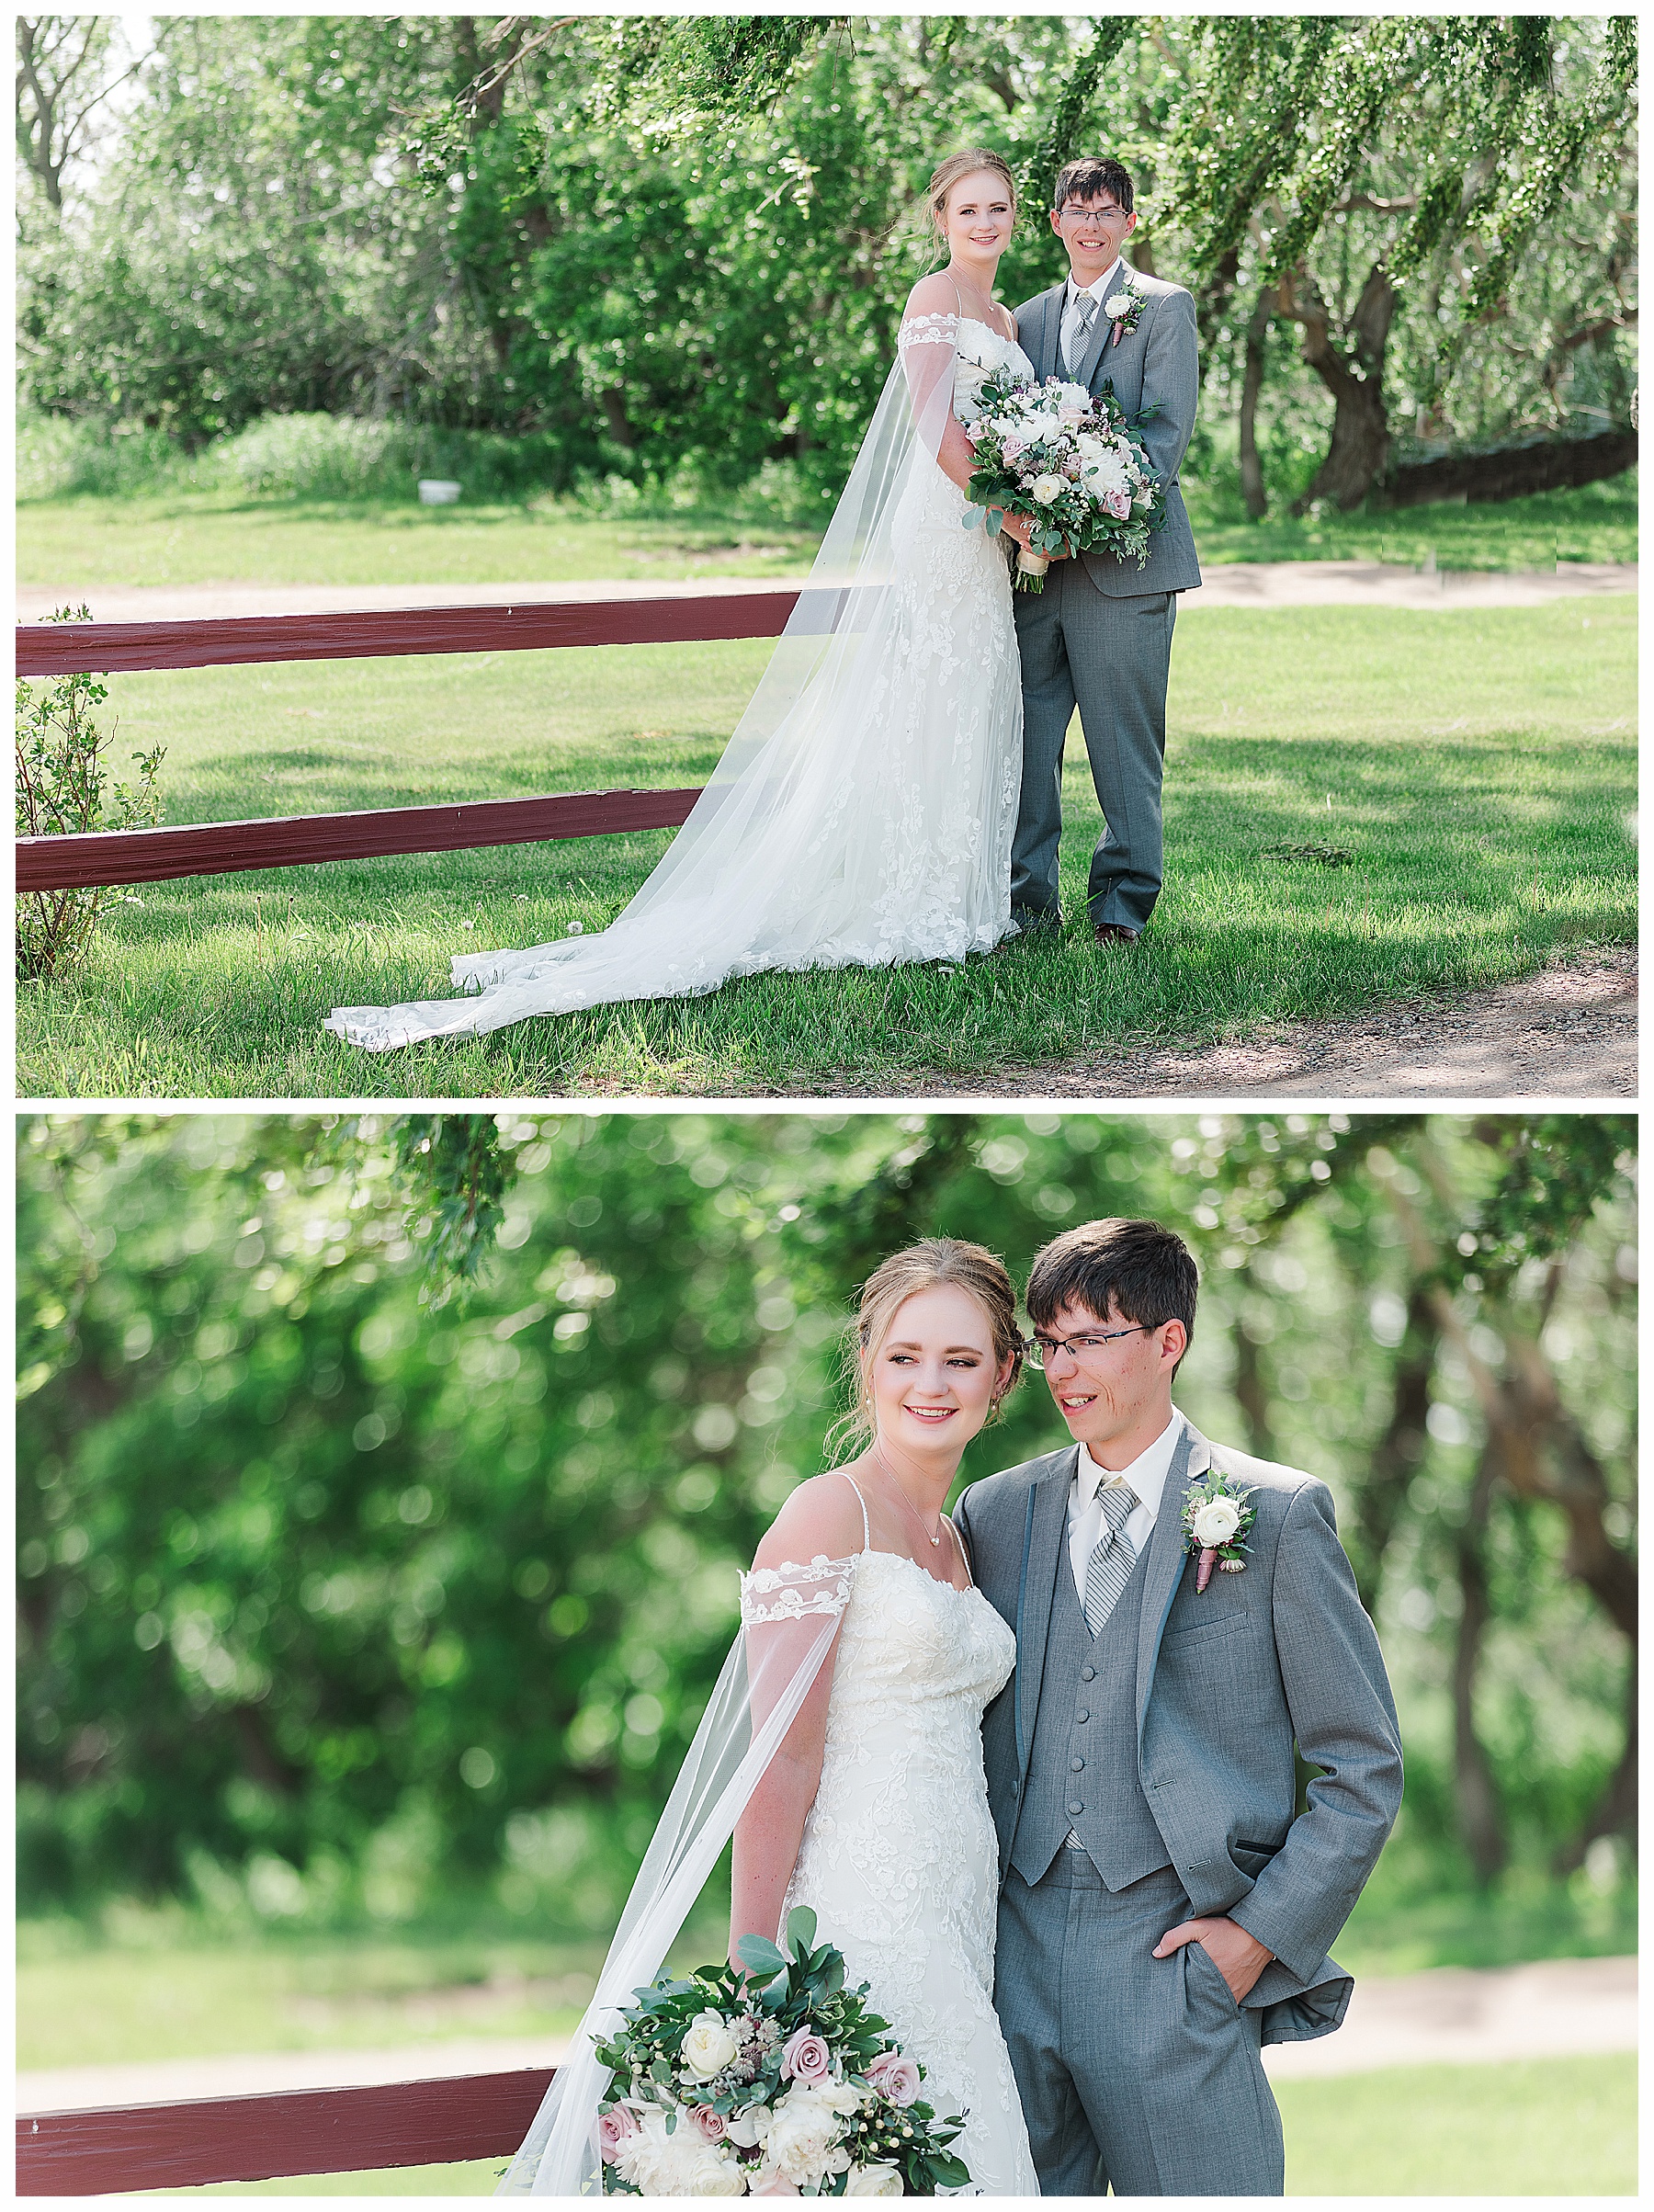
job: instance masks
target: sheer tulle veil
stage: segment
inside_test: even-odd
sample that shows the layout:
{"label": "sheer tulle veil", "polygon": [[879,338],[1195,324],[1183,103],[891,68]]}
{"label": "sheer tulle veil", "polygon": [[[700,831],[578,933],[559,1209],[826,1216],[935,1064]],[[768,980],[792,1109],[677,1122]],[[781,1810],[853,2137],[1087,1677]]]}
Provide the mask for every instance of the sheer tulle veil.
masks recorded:
{"label": "sheer tulle veil", "polygon": [[[368,1049],[386,1049],[436,1037],[478,1035],[533,1014],[713,989],[729,975],[790,962],[762,947],[765,865],[784,869],[800,822],[817,812],[821,783],[868,698],[877,664],[891,651],[893,537],[899,508],[917,464],[933,465],[953,404],[957,324],[954,315],[909,314],[897,355],[806,584],[754,693],[686,822],[654,870],[614,923],[599,935],[453,959],[453,983],[470,995],[392,1007],[336,1008],[323,1027]],[[719,945],[731,947],[720,970],[716,960]]]}
{"label": "sheer tulle veil", "polygon": [[495,2195],[568,2196],[602,2193],[594,2130],[609,2074],[595,2055],[592,2037],[614,2033],[621,2006],[653,1979],[749,1799],[830,1655],[853,1587],[856,1561],[819,1559],[808,1564],[759,1571],[742,1580],[742,1628],[719,1678],[626,1905],[590,2005],[525,2140]]}

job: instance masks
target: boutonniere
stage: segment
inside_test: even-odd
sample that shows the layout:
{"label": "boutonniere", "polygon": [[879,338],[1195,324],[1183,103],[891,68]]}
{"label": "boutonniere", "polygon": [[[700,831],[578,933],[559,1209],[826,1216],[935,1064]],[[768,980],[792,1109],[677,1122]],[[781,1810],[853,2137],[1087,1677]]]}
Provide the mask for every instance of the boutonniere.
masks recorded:
{"label": "boutonniere", "polygon": [[1122,278],[1120,289],[1110,294],[1104,303],[1105,313],[1113,320],[1114,328],[1110,345],[1117,345],[1122,335],[1135,331],[1139,324],[1145,303],[1144,298],[1132,288],[1128,278]]}
{"label": "boutonniere", "polygon": [[1255,1520],[1255,1509],[1251,1503],[1252,1490],[1231,1486],[1228,1478],[1215,1469],[1187,1493],[1183,1516],[1186,1552],[1197,1556],[1196,1591],[1204,1594],[1215,1566],[1227,1572],[1243,1571],[1246,1562],[1240,1555],[1247,1548],[1245,1540]]}

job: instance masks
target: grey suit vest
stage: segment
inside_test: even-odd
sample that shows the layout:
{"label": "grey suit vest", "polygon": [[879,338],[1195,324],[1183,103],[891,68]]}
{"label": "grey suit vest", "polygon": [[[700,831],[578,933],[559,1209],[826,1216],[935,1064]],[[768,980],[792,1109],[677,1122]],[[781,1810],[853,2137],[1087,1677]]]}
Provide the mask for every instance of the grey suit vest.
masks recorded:
{"label": "grey suit vest", "polygon": [[1043,1877],[1071,1830],[1077,1834],[1111,1892],[1172,1863],[1140,1785],[1137,1755],[1136,1662],[1145,1572],[1140,1557],[1102,1631],[1093,1639],[1079,1601],[1065,1544],[1059,1561],[1036,1727],[1009,1862],[1031,1887]]}

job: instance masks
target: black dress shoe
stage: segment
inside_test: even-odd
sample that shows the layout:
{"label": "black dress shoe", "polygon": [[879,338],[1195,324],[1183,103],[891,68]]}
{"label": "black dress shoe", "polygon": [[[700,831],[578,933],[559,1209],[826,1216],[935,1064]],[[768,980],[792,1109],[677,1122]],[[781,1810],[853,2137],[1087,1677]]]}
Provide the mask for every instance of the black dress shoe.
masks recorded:
{"label": "black dress shoe", "polygon": [[1061,914],[1048,911],[1023,908],[1013,908],[1010,917],[1023,936],[1046,936],[1060,937],[1062,931]]}
{"label": "black dress shoe", "polygon": [[1138,943],[1140,935],[1139,931],[1119,923],[1106,922],[1094,925],[1093,933],[1095,941],[1100,945],[1114,943],[1134,946]]}

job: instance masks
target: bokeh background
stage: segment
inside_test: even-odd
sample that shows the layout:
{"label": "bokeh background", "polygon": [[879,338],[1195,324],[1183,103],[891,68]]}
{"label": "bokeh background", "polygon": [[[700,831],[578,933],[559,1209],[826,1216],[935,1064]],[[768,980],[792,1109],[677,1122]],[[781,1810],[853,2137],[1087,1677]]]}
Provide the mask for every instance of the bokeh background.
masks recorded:
{"label": "bokeh background", "polygon": [[[33,2070],[245,2053],[410,2047],[465,2036],[567,2033],[735,1624],[735,1574],[839,1411],[843,1328],[855,1287],[880,1255],[936,1231],[986,1241],[1019,1273],[1053,1231],[1097,1213],[1153,1213],[1181,1227],[1202,1262],[1203,1302],[1179,1401],[1207,1432],[1324,1477],[1394,1681],[1408,1755],[1405,1810],[1337,1954],[1374,1981],[1635,1950],[1635,1124],[1600,1117],[504,1113],[494,1117],[25,1116],[20,1125],[20,2068]],[[1559,2054],[1281,2082],[1295,2192],[1615,2194],[1634,2187],[1632,2059]],[[1060,1429],[1036,1377],[967,1457],[966,1480],[1051,1446]],[[373,2185],[473,2193],[489,2178],[469,2168]]]}

